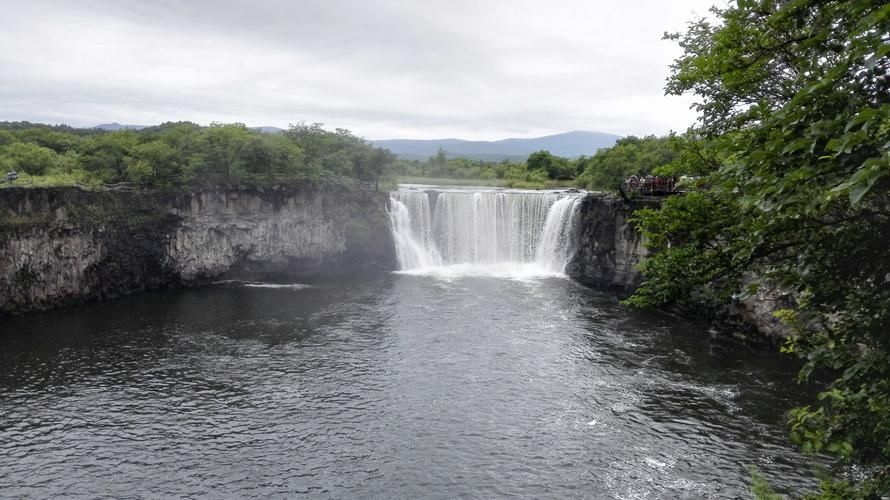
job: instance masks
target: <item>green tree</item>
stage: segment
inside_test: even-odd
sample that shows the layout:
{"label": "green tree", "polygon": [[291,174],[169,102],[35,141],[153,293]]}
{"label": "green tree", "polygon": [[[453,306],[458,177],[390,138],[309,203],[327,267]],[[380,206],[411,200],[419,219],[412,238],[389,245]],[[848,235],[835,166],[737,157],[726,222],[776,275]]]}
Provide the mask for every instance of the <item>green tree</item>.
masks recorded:
{"label": "green tree", "polygon": [[57,153],[62,154],[68,151],[75,150],[81,141],[81,138],[66,131],[59,131],[44,127],[36,127],[23,130],[18,133],[19,141],[31,143],[51,149]]}
{"label": "green tree", "polygon": [[81,162],[84,169],[102,179],[106,181],[113,181],[122,180],[127,177],[127,159],[129,151],[137,145],[139,140],[136,132],[131,130],[123,130],[94,136],[85,141],[82,146]]}
{"label": "green tree", "polygon": [[167,122],[155,128],[143,130],[139,135],[150,139],[162,140],[177,150],[180,155],[183,159],[191,157],[196,154],[201,146],[202,127],[194,123],[188,122]]}
{"label": "green tree", "polygon": [[317,172],[323,175],[354,177],[361,168],[357,168],[371,149],[370,145],[362,139],[351,134],[348,130],[338,128],[333,132],[325,131],[321,123],[314,123],[310,125],[300,123],[291,126],[285,134],[302,149],[305,165],[309,172]]}
{"label": "green tree", "polygon": [[128,176],[131,180],[150,183],[156,185],[169,185],[179,180],[182,173],[181,159],[176,149],[160,139],[137,145],[131,149],[127,170]]}
{"label": "green tree", "polygon": [[199,147],[200,157],[198,169],[205,174],[223,175],[229,181],[240,171],[242,156],[249,144],[257,140],[257,135],[249,130],[244,124],[238,123],[231,124],[213,123],[207,128],[202,130],[200,138],[201,143]]}
{"label": "green tree", "polygon": [[8,131],[0,129],[0,146],[8,145],[18,141],[15,135]]}
{"label": "green tree", "polygon": [[632,175],[646,175],[652,173],[656,168],[664,166],[674,161],[674,151],[670,137],[661,137],[649,136],[642,138],[629,136],[618,140],[614,146],[602,149],[592,156],[584,160],[583,172],[579,175],[579,183],[587,188],[595,190],[609,190],[613,191],[628,177]]}
{"label": "green tree", "polygon": [[245,171],[254,176],[274,176],[280,178],[284,176],[295,176],[309,173],[304,167],[302,149],[285,136],[280,134],[273,135],[267,134],[262,134],[255,140],[250,142],[243,153]]}
{"label": "green tree", "polygon": [[13,170],[26,173],[31,175],[38,176],[46,174],[60,161],[60,157],[51,149],[30,143],[17,142],[0,148],[0,156],[5,170]]}
{"label": "green tree", "polygon": [[435,156],[430,158],[429,162],[431,167],[432,175],[441,177],[446,175],[448,162],[447,157],[447,153],[444,149],[440,147],[437,152]]}
{"label": "green tree", "polygon": [[381,177],[386,177],[392,170],[396,161],[396,157],[389,150],[381,148],[375,148],[370,151],[364,170],[360,175],[360,178],[371,180],[375,183],[375,189],[379,191],[380,181]]}
{"label": "green tree", "polygon": [[[655,254],[641,266],[647,280],[630,302],[641,305],[693,302],[719,305],[738,293],[743,296],[765,286],[780,288],[794,296],[795,306],[780,313],[793,330],[784,350],[805,360],[800,377],[808,380],[817,368],[836,376],[814,403],[791,411],[791,437],[806,451],[831,453],[862,465],[866,477],[856,485],[830,481],[823,486],[822,498],[876,498],[890,493],[890,280],[890,60],[890,4],[882,0],[740,0],[724,9],[712,9],[720,24],[699,19],[683,34],[668,35],[679,42],[684,54],[676,61],[666,90],[672,94],[693,93],[699,97],[700,120],[687,136],[682,163],[689,166],[700,156],[696,173],[704,174],[699,191],[667,200],[660,209],[639,212],[639,225]],[[756,281],[742,289],[743,276],[756,276]]]}
{"label": "green tree", "polygon": [[529,155],[526,161],[528,171],[544,171],[549,179],[565,180],[574,178],[574,168],[568,160],[564,158],[552,155],[549,151],[542,150],[533,153]]}

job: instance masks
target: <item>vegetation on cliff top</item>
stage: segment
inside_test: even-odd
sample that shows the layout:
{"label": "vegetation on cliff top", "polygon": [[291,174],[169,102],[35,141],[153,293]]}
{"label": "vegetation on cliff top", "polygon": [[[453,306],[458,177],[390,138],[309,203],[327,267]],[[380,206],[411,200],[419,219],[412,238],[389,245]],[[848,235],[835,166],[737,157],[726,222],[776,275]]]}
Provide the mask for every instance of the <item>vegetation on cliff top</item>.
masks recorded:
{"label": "vegetation on cliff top", "polygon": [[591,155],[572,159],[556,156],[546,151],[533,152],[524,162],[508,161],[493,162],[460,158],[449,158],[444,150],[425,161],[411,160],[400,160],[395,168],[402,181],[409,182],[442,183],[443,179],[459,181],[466,184],[527,188],[560,187],[576,186],[593,190],[616,191],[618,186],[628,175],[647,175],[655,169],[672,161],[674,154],[674,138],[649,136],[641,138],[630,136],[618,140],[614,146],[598,150]]}
{"label": "vegetation on cliff top", "polygon": [[[790,411],[791,436],[805,451],[831,453],[859,467],[857,475],[825,482],[820,498],[878,498],[890,494],[890,237],[890,5],[882,0],[740,0],[724,9],[714,9],[719,25],[699,19],[683,34],[668,35],[679,42],[684,54],[676,61],[666,90],[672,94],[693,93],[699,97],[700,120],[683,141],[683,149],[666,172],[703,175],[698,191],[667,200],[661,209],[638,212],[638,224],[655,254],[642,265],[646,281],[629,302],[641,305],[691,302],[721,303],[753,293],[764,286],[786,290],[795,301],[794,307],[780,313],[794,333],[783,348],[806,362],[799,378],[808,380],[817,369],[835,377],[813,404]],[[757,276],[757,281],[743,289],[743,277]]]}
{"label": "vegetation on cliff top", "polygon": [[620,182],[629,175],[644,175],[673,160],[675,139],[670,137],[623,137],[615,145],[575,159],[562,158],[543,150],[533,153],[524,161],[495,162],[448,157],[444,149],[425,161],[399,160],[387,150],[374,147],[346,130],[325,131],[320,124],[298,124],[279,134],[271,134],[249,129],[242,124],[214,124],[204,127],[188,122],[169,123],[143,129],[109,131],[34,124],[23,122],[0,123],[0,175],[14,170],[20,177],[12,184],[21,186],[98,185],[131,182],[147,187],[167,187],[185,184],[246,182],[259,183],[348,179],[392,185],[397,176],[400,182],[472,184],[524,188],[567,187],[574,186],[597,190],[615,191]]}
{"label": "vegetation on cliff top", "polygon": [[12,184],[30,186],[69,185],[78,184],[92,186],[114,183],[131,182],[150,187],[168,187],[187,183],[280,182],[350,179],[375,183],[390,174],[396,159],[388,150],[373,147],[346,130],[327,131],[319,124],[297,124],[280,134],[268,134],[252,130],[241,124],[214,124],[206,127],[180,121],[140,130],[101,131],[94,129],[74,129],[65,126],[55,127],[25,123],[0,123],[0,174],[15,170],[20,177]]}

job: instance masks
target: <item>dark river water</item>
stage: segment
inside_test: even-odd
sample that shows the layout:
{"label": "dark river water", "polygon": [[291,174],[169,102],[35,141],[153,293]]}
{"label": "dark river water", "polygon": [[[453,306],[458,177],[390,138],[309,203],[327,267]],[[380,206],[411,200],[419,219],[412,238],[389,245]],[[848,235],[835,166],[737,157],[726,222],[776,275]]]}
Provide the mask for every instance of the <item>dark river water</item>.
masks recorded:
{"label": "dark river water", "polygon": [[747,498],[753,464],[785,492],[813,487],[813,465],[786,440],[783,411],[806,398],[806,389],[793,384],[795,365],[769,348],[755,348],[709,333],[705,327],[669,316],[625,310],[613,294],[588,290],[561,278],[522,280],[487,277],[438,278],[395,274],[359,280],[317,283],[305,288],[264,288],[228,284],[199,289],[150,293],[97,304],[0,320],[0,497],[134,497],[503,498]]}

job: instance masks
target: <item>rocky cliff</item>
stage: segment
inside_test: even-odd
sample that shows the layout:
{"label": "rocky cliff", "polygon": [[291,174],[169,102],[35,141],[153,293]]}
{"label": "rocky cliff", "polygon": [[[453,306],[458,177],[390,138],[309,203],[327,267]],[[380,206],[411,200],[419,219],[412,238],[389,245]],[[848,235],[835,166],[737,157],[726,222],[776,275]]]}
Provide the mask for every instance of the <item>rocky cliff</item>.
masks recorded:
{"label": "rocky cliff", "polygon": [[[299,279],[311,276],[386,271],[396,268],[393,239],[383,194],[340,185],[313,186],[237,187],[168,192],[109,192],[62,188],[0,190],[0,314],[40,309],[92,299],[108,298],[149,289],[205,283],[222,279]],[[577,251],[565,270],[571,278],[590,286],[615,289],[629,295],[643,279],[635,267],[647,254],[640,235],[629,221],[634,211],[645,206],[657,206],[657,201],[628,203],[616,197],[589,195],[582,201],[576,227]],[[784,330],[771,312],[787,301],[784,297],[763,293],[719,312],[719,321],[738,329],[755,329],[769,336],[782,337]]]}
{"label": "rocky cliff", "polygon": [[[658,207],[660,202],[656,200],[643,200],[628,202],[616,197],[601,195],[588,195],[582,202],[578,218],[577,239],[577,251],[565,270],[575,280],[592,287],[614,289],[628,295],[641,283],[642,277],[636,266],[647,254],[642,237],[629,221],[635,211],[645,207]],[[697,311],[693,313],[711,317],[719,328],[740,333],[752,332],[774,339],[784,338],[787,334],[786,327],[772,315],[774,311],[790,305],[790,297],[775,290],[764,290],[744,300],[736,301],[717,310]]]}
{"label": "rocky cliff", "polygon": [[236,187],[170,192],[106,192],[64,188],[0,190],[0,313],[41,309],[87,299],[111,297],[147,289],[192,284],[227,278],[260,279],[391,270],[396,266],[384,194],[340,185],[309,185],[305,186]]}
{"label": "rocky cliff", "polygon": [[628,220],[634,211],[647,205],[643,202],[628,203],[616,197],[600,195],[589,195],[583,199],[578,217],[577,240],[577,251],[565,270],[570,277],[589,286],[618,289],[629,293],[639,285],[642,279],[635,266],[645,257],[647,252],[642,242],[641,236]]}

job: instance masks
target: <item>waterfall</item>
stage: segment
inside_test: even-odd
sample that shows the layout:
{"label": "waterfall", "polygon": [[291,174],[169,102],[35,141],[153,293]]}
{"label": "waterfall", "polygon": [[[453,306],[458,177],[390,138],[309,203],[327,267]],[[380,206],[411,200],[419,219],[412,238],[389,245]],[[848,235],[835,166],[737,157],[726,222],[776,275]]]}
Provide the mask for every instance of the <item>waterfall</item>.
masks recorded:
{"label": "waterfall", "polygon": [[424,203],[413,206],[415,217],[411,217],[411,208],[399,199],[391,198],[390,216],[394,235],[397,257],[401,269],[412,269],[442,266],[442,259],[435,247],[431,245],[431,216],[426,196],[418,197],[414,201],[419,203],[421,199]]}
{"label": "waterfall", "polygon": [[435,190],[400,189],[391,193],[390,214],[400,268],[405,271],[426,271],[457,266],[469,266],[476,271],[505,270],[509,273],[560,275],[573,254],[575,220],[583,195],[562,192]]}
{"label": "waterfall", "polygon": [[563,272],[574,250],[573,238],[574,218],[580,203],[580,197],[565,197],[554,202],[548,212],[544,227],[535,256],[535,260],[545,271],[556,272]]}

